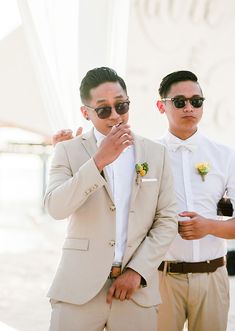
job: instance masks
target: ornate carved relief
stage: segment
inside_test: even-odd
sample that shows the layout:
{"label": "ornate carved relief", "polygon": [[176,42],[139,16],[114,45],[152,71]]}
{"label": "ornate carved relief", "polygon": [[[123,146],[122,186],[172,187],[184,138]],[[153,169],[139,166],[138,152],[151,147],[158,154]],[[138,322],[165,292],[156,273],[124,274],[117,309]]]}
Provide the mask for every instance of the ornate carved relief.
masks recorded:
{"label": "ornate carved relief", "polygon": [[218,26],[225,17],[226,9],[224,3],[220,0],[186,0],[136,0],[132,3],[136,12],[138,21],[142,28],[143,33],[145,34],[149,41],[159,49],[165,51],[176,49],[182,46],[186,43],[190,43],[190,36],[188,35],[189,29],[196,29],[199,31],[213,28],[213,26]]}
{"label": "ornate carved relief", "polygon": [[[210,120],[214,126],[214,128],[219,130],[223,130],[224,134],[227,134],[228,130],[234,131],[235,115],[235,107],[234,88],[235,66],[235,56],[222,59],[219,61],[212,62],[207,71],[205,71],[205,82],[209,88],[208,95],[208,101],[211,108],[210,111],[211,115]],[[209,120],[206,124],[210,125]]]}

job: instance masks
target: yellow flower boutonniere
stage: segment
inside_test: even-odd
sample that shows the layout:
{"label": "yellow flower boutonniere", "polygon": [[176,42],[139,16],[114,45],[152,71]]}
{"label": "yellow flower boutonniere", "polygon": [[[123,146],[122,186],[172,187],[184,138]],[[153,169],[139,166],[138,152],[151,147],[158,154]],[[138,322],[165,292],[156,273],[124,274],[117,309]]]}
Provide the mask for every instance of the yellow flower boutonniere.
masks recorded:
{"label": "yellow flower boutonniere", "polygon": [[202,181],[205,181],[205,175],[208,174],[209,170],[210,170],[210,166],[208,162],[205,162],[201,163],[197,163],[196,166],[195,166],[199,174],[201,175]]}
{"label": "yellow flower boutonniere", "polygon": [[139,184],[141,179],[141,177],[145,176],[147,173],[149,169],[148,164],[149,163],[145,162],[141,164],[136,164],[135,167],[137,175],[136,179],[136,183]]}

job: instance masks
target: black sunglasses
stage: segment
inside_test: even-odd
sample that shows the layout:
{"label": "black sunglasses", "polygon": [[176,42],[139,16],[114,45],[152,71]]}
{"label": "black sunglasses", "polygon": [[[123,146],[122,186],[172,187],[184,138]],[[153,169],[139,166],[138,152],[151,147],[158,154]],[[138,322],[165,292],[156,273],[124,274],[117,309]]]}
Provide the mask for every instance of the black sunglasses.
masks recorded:
{"label": "black sunglasses", "polygon": [[203,105],[203,101],[206,99],[203,97],[195,97],[189,98],[180,97],[176,97],[172,98],[164,98],[160,100],[165,101],[172,101],[176,109],[184,108],[186,106],[186,102],[189,101],[191,105],[195,108],[199,108]]}
{"label": "black sunglasses", "polygon": [[[110,106],[105,106],[101,107],[93,108],[87,105],[84,105],[84,106],[93,110],[97,113],[97,115],[100,119],[104,119],[108,118],[111,114],[112,110],[112,107]],[[120,115],[122,115],[128,112],[129,110],[129,106],[130,102],[129,100],[124,102],[118,103],[115,105],[114,106],[116,112]]]}

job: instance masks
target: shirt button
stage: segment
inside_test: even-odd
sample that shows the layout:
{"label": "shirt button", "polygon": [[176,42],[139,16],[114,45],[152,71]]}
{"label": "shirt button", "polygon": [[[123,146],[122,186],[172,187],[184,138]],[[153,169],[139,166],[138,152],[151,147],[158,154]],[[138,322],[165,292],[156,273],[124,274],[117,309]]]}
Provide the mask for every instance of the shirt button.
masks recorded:
{"label": "shirt button", "polygon": [[115,247],[115,240],[111,240],[110,242],[109,240],[109,245],[113,247],[114,245]]}
{"label": "shirt button", "polygon": [[116,209],[115,205],[111,205],[110,208],[111,211],[115,211]]}

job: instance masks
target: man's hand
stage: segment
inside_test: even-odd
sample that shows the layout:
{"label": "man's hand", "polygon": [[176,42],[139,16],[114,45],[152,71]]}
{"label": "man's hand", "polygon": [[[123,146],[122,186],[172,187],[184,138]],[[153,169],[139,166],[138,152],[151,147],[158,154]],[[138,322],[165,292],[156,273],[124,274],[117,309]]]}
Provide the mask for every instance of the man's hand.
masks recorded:
{"label": "man's hand", "polygon": [[[52,145],[54,146],[59,142],[60,142],[74,138],[72,130],[68,129],[64,129],[57,132],[57,133],[53,135],[52,140]],[[76,132],[76,136],[82,134],[83,128],[81,127],[79,127]]]}
{"label": "man's hand", "polygon": [[111,303],[113,298],[118,299],[121,301],[128,300],[129,300],[134,292],[140,288],[141,280],[141,276],[135,271],[129,268],[127,268],[125,272],[115,279],[115,280],[112,284],[107,294],[106,301],[109,305]]}
{"label": "man's hand", "polygon": [[99,147],[98,150],[94,156],[94,160],[99,171],[102,171],[105,166],[111,163],[116,159],[118,158],[118,157],[127,146],[133,145],[134,141],[128,124],[121,124],[118,126],[114,126],[106,137],[104,138]]}
{"label": "man's hand", "polygon": [[211,227],[213,227],[214,223],[214,221],[208,219],[203,217],[200,215],[194,212],[184,212],[179,214],[179,216],[184,217],[188,217],[191,219],[189,220],[183,221],[179,221],[179,233],[183,239],[188,240],[198,239],[202,238],[207,235],[211,233]]}

